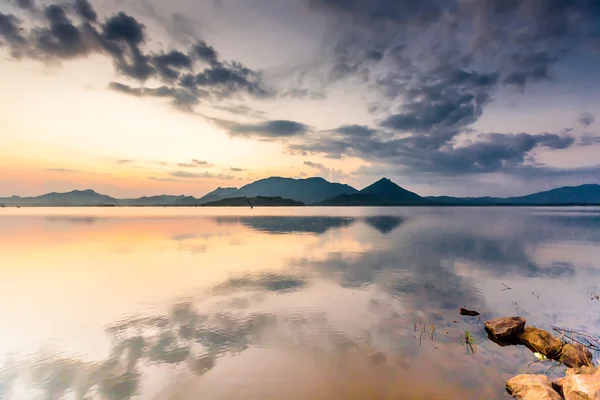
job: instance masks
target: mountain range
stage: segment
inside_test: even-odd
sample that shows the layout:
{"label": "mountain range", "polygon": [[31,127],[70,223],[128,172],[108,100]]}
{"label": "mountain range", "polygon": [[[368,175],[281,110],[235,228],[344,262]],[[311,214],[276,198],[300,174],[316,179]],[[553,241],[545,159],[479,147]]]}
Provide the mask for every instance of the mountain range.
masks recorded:
{"label": "mountain range", "polygon": [[118,199],[98,193],[93,190],[76,190],[65,193],[50,193],[35,197],[26,197],[14,196],[0,199],[0,207],[5,206],[199,206],[248,206],[248,200],[255,206],[286,206],[303,205],[326,206],[497,206],[520,205],[600,205],[600,185],[589,184],[573,187],[564,187],[518,197],[501,198],[493,197],[468,197],[464,198],[444,196],[430,197],[422,197],[399,186],[387,178],[383,178],[359,191],[348,185],[330,182],[322,178],[297,179],[277,177],[271,177],[254,182],[239,188],[218,188],[200,198],[182,195],[161,195],[131,199]]}

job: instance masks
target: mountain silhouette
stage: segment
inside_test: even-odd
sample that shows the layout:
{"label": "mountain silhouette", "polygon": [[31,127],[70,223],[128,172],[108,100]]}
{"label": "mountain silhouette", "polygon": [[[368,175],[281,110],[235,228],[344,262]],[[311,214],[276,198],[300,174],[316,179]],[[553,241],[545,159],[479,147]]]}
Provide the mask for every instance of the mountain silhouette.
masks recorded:
{"label": "mountain silhouette", "polygon": [[[35,197],[25,197],[15,196],[0,198],[0,206],[38,206],[42,207],[67,206],[195,206],[208,203],[208,205],[223,205],[223,203],[211,204],[228,198],[281,198],[270,205],[293,205],[292,201],[299,202],[309,205],[328,206],[501,206],[524,205],[553,205],[557,206],[582,205],[600,205],[600,184],[588,184],[572,187],[563,187],[523,196],[503,198],[493,197],[459,197],[441,196],[424,198],[399,186],[385,177],[359,191],[347,185],[329,182],[322,178],[297,179],[276,177],[271,177],[254,182],[239,189],[233,188],[219,188],[200,198],[182,195],[168,195],[146,196],[134,199],[119,199],[98,193],[90,189],[58,193],[54,192]],[[270,204],[268,200],[263,205]]]}
{"label": "mountain silhouette", "polygon": [[401,187],[386,178],[383,178],[355,194],[344,194],[330,198],[317,204],[323,206],[382,206],[405,205],[425,205],[429,202],[420,196]]}
{"label": "mountain silhouette", "polygon": [[118,202],[115,198],[97,193],[93,190],[89,189],[87,190],[76,190],[64,193],[60,193],[54,192],[35,197],[27,197],[13,196],[9,198],[0,199],[0,203],[5,203],[10,205],[43,206],[85,206],[90,205],[94,206],[105,205],[114,205]]}
{"label": "mountain silhouette", "polygon": [[238,196],[238,188],[231,187],[225,188],[219,187],[213,191],[208,193],[202,197],[198,199],[198,203],[204,203],[221,200],[221,199],[230,198]]}
{"label": "mountain silhouette", "polygon": [[351,194],[359,192],[352,187],[344,184],[333,183],[319,177],[303,179],[297,179],[277,177],[272,177],[253,182],[240,188],[236,195],[250,197],[260,196],[279,197],[296,200],[308,204],[313,204],[331,197],[343,194]]}
{"label": "mountain silhouette", "polygon": [[222,199],[212,202],[204,203],[203,206],[212,207],[220,206],[231,207],[251,207],[255,206],[259,207],[272,206],[303,206],[306,204],[294,200],[286,199],[279,197],[268,197],[258,196],[256,197],[238,197]]}
{"label": "mountain silhouette", "polygon": [[529,205],[533,204],[540,205],[545,204],[558,205],[579,204],[577,205],[594,204],[600,204],[600,185],[594,184],[586,184],[572,187],[571,186],[558,188],[547,191],[535,193],[528,195],[516,197],[500,198],[496,197],[464,198],[444,196],[434,197],[427,197],[428,200],[438,203],[473,205],[492,205],[515,204]]}

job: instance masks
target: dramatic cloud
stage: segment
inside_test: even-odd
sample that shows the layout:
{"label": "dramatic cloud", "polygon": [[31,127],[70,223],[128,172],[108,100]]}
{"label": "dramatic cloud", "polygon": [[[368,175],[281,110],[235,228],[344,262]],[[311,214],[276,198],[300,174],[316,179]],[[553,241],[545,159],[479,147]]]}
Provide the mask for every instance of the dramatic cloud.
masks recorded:
{"label": "dramatic cloud", "polygon": [[589,112],[585,112],[579,115],[578,121],[582,126],[587,127],[591,125],[595,122],[595,116]]}
{"label": "dramatic cloud", "polygon": [[[202,98],[206,102],[219,102],[237,95],[247,95],[263,98],[275,95],[275,90],[264,83],[261,74],[236,61],[220,61],[217,51],[203,40],[197,40],[185,50],[171,49],[154,53],[145,50],[148,39],[146,26],[134,17],[122,11],[109,16],[105,21],[100,21],[97,13],[89,0],[76,0],[72,7],[60,4],[51,4],[43,9],[43,18],[32,18],[29,22],[34,26],[28,31],[22,28],[20,19],[14,15],[0,13],[0,39],[7,44],[15,57],[22,58],[26,56],[36,59],[66,60],[91,54],[104,54],[111,58],[117,72],[123,77],[143,82],[156,77],[163,83],[153,88],[131,86],[125,83],[111,82],[109,88],[139,97],[160,97],[171,98],[174,105],[189,107],[196,105]],[[30,10],[34,8],[33,2],[19,0],[19,7]]]}
{"label": "dramatic cloud", "polygon": [[247,170],[242,168],[236,167],[232,167],[231,166],[230,171],[235,172],[242,172]]}
{"label": "dramatic cloud", "polygon": [[156,88],[136,88],[116,82],[112,82],[108,85],[110,89],[123,93],[139,97],[151,97],[168,98],[172,100],[173,104],[177,105],[186,106],[194,105],[200,103],[197,97],[180,88],[175,88],[164,85]]}
{"label": "dramatic cloud", "polygon": [[[511,134],[488,133],[465,145],[456,144],[443,146],[424,146],[413,137],[399,138],[390,135],[378,134],[367,141],[353,135],[323,136],[313,138],[302,144],[292,144],[288,147],[293,151],[309,154],[320,154],[333,158],[340,158],[347,155],[378,162],[387,162],[410,172],[422,172],[446,175],[476,174],[507,171],[523,166],[529,153],[538,147],[556,150],[564,149],[572,145],[576,140],[571,136],[546,133],[534,135],[525,133]],[[304,163],[319,169],[320,164]]]}
{"label": "dramatic cloud", "polygon": [[25,43],[26,41],[25,37],[21,34],[19,25],[20,21],[18,18],[11,14],[4,14],[0,11],[0,38],[4,39],[8,44],[17,49]]}
{"label": "dramatic cloud", "polygon": [[212,46],[209,46],[205,41],[199,40],[193,48],[195,54],[202,60],[207,63],[212,64],[219,64],[218,58],[218,54]]}
{"label": "dramatic cloud", "polygon": [[[212,44],[227,42],[200,37],[193,29],[192,16],[164,17],[149,3],[142,6],[144,14],[170,34],[161,37],[155,26],[116,8],[100,16],[88,0],[75,0],[71,3],[35,5],[33,0],[12,0],[11,14],[0,13],[0,43],[16,59],[30,58],[48,63],[102,54],[113,63],[117,78],[107,86],[114,91],[145,99],[159,99],[211,122],[230,136],[267,141],[283,138],[290,152],[304,155],[315,154],[335,159],[353,157],[416,175],[438,174],[448,176],[496,173],[535,175],[546,168],[536,162],[536,156],[578,145],[589,146],[599,142],[594,134],[581,135],[576,142],[568,131],[561,133],[481,133],[477,131],[494,129],[485,115],[493,101],[504,96],[536,96],[536,85],[558,84],[599,42],[600,5],[593,0],[302,0],[306,8],[293,18],[307,18],[306,13],[318,13],[326,31],[314,58],[259,70],[223,56],[235,50],[238,44],[216,49]],[[331,111],[333,125],[327,127],[330,109],[323,109],[323,117],[312,121],[302,106],[286,117],[287,102],[323,101],[342,87],[365,102],[366,115],[345,114],[339,123],[340,109]],[[304,164],[326,177],[341,176],[341,172],[309,161]],[[249,64],[263,55],[250,46],[241,54]],[[211,117],[210,108],[234,114],[236,121]],[[585,128],[596,122],[593,114],[585,112],[577,120]],[[195,161],[178,163],[181,169],[207,165]],[[183,178],[201,177],[184,171],[174,171]],[[265,11],[265,18],[274,17]]]}
{"label": "dramatic cloud", "polygon": [[218,120],[214,119],[213,122],[214,123],[221,128],[226,130],[230,136],[249,137],[253,137],[269,139],[284,138],[304,135],[310,129],[308,126],[298,122],[285,120],[275,120],[252,124],[243,124],[230,121]]}
{"label": "dramatic cloud", "polygon": [[157,55],[153,57],[153,63],[163,78],[167,80],[175,80],[179,78],[181,73],[177,69],[182,69],[189,70],[193,64],[192,59],[187,55],[178,51],[172,51],[168,53]]}
{"label": "dramatic cloud", "polygon": [[74,4],[75,9],[78,14],[86,20],[95,22],[97,19],[97,14],[91,4],[86,0],[76,0]]}

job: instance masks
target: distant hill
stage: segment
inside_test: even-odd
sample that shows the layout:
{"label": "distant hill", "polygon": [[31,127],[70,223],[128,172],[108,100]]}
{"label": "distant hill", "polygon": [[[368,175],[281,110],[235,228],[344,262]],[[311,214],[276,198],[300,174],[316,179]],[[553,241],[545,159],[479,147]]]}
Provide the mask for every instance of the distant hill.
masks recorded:
{"label": "distant hill", "polygon": [[152,196],[146,196],[135,199],[126,199],[116,200],[118,205],[130,206],[145,206],[168,205],[174,205],[179,201],[187,197],[184,195],[177,196],[171,195],[166,195],[162,195]]}
{"label": "distant hill", "polygon": [[260,196],[277,196],[302,202],[306,204],[311,204],[319,202],[328,198],[344,194],[351,194],[359,192],[352,187],[344,184],[333,183],[319,177],[303,179],[298,179],[275,177],[271,177],[253,182],[240,188],[236,195],[249,197]]}
{"label": "distant hill", "polygon": [[74,190],[74,191],[63,193],[58,193],[54,192],[35,197],[26,197],[14,196],[7,198],[0,198],[0,203],[7,205],[30,206],[82,206],[117,205],[117,200],[109,196],[100,194],[92,190]]}
{"label": "distant hill", "polygon": [[586,184],[573,187],[563,187],[524,196],[503,198],[488,197],[472,198],[464,198],[443,196],[437,197],[427,197],[428,200],[438,203],[453,204],[476,205],[504,205],[508,204],[515,205],[533,205],[531,204],[540,205],[546,204],[557,205],[564,205],[575,204],[579,205],[592,204],[600,204],[600,185],[594,184]]}
{"label": "distant hill", "polygon": [[327,199],[316,204],[322,206],[383,206],[406,205],[426,205],[430,202],[420,196],[401,187],[386,178],[382,179],[365,188],[359,192],[354,194],[344,194]]}
{"label": "distant hill", "polygon": [[284,199],[280,197],[268,197],[258,196],[256,197],[239,197],[223,199],[216,201],[202,204],[202,206],[209,207],[247,207],[254,206],[258,207],[273,206],[305,206],[304,203],[289,199]]}
{"label": "distant hill", "polygon": [[600,185],[592,184],[587,184],[574,187],[563,187],[543,192],[536,193],[519,197],[514,197],[503,199],[503,202],[529,204],[552,203],[579,203],[600,204]]}

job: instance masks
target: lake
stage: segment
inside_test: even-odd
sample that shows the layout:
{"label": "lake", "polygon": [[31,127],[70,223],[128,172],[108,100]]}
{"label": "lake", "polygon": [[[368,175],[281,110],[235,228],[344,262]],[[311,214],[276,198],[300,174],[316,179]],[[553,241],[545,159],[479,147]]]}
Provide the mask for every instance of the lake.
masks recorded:
{"label": "lake", "polygon": [[[509,398],[504,389],[506,380],[518,373],[562,374],[565,369],[550,362],[536,363],[532,353],[522,346],[499,347],[487,338],[482,321],[499,316],[523,316],[529,324],[551,331],[555,325],[600,335],[600,281],[600,208],[320,208],[0,208],[0,399],[330,399]],[[459,316],[460,306],[482,312],[482,319]],[[461,341],[468,330],[475,339],[474,352]]]}

